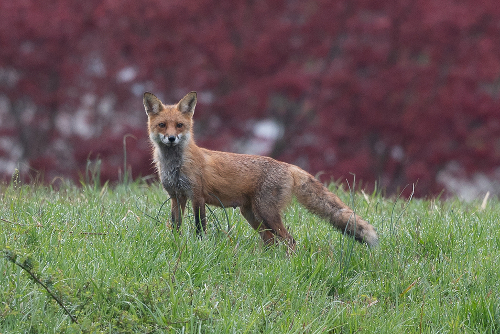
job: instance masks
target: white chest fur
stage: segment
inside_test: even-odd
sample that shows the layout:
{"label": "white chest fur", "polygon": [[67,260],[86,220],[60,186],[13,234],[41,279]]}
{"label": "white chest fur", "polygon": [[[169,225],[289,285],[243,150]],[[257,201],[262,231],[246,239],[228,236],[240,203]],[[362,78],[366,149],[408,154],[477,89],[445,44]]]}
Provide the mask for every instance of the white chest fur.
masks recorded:
{"label": "white chest fur", "polygon": [[165,146],[155,146],[155,158],[159,173],[160,179],[164,188],[169,194],[171,196],[181,195],[189,197],[191,188],[189,180],[186,175],[182,171],[183,159],[182,148],[178,146],[169,147]]}

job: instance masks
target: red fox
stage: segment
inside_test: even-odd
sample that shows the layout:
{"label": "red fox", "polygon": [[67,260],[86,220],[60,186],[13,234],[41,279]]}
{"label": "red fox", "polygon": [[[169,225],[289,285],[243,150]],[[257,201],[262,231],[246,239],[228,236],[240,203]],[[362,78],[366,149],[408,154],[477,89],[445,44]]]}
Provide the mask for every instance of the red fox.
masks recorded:
{"label": "red fox", "polygon": [[282,222],[281,213],[294,197],[311,212],[328,221],[336,228],[371,246],[378,245],[378,237],[374,227],[357,215],[334,194],[329,191],[313,176],[296,166],[275,160],[269,157],[214,151],[198,147],[193,138],[193,116],[197,98],[196,92],[191,92],[174,105],[165,105],[152,93],[146,92],[142,98],[148,118],[149,136],[154,148],[154,159],[162,185],[171,198],[172,221],[176,228],[180,228],[187,200],[191,200],[198,234],[206,231],[206,221],[205,204],[228,207],[239,207],[242,215],[254,229],[258,231],[265,244],[275,243],[279,239],[283,239],[292,250],[295,246],[295,240],[289,233]]}

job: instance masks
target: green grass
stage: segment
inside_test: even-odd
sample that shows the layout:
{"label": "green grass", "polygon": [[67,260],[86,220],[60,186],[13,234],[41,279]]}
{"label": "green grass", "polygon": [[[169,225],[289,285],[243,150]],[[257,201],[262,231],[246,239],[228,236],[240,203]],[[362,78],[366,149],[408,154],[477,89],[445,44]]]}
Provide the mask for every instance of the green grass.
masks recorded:
{"label": "green grass", "polygon": [[[455,200],[446,201],[386,199],[377,194],[353,196],[357,213],[373,223],[380,235],[380,247],[370,249],[345,237],[294,203],[285,214],[286,223],[297,241],[296,255],[288,256],[284,245],[266,249],[258,236],[235,209],[226,210],[233,229],[228,235],[225,214],[220,208],[216,210],[217,218],[210,217],[208,235],[199,240],[190,216],[185,221],[180,235],[165,227],[169,214],[169,203],[162,206],[167,197],[160,187],[134,183],[115,187],[65,187],[57,192],[45,187],[13,185],[0,187],[0,272],[0,333],[138,333],[485,333],[500,333],[500,202],[491,199],[484,211],[480,209],[480,203],[465,204]],[[58,297],[78,322],[74,323],[52,296],[19,265],[24,265]],[[350,194],[332,185],[332,189],[346,202],[352,203]]]}

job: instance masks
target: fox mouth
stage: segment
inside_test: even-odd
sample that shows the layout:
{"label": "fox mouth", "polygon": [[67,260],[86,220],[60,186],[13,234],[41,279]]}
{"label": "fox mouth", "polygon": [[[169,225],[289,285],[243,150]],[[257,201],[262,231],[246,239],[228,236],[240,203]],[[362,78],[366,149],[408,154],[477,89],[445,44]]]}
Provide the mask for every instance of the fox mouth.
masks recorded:
{"label": "fox mouth", "polygon": [[157,134],[156,136],[152,136],[151,139],[157,143],[159,145],[161,145],[165,147],[173,147],[181,145],[182,147],[189,139],[189,134],[168,135]]}
{"label": "fox mouth", "polygon": [[162,144],[168,147],[172,147],[177,145],[179,143],[176,141],[172,142],[167,139],[168,140],[162,140]]}
{"label": "fox mouth", "polygon": [[159,136],[159,141],[164,145],[168,147],[176,146],[180,141],[178,137],[174,136]]}

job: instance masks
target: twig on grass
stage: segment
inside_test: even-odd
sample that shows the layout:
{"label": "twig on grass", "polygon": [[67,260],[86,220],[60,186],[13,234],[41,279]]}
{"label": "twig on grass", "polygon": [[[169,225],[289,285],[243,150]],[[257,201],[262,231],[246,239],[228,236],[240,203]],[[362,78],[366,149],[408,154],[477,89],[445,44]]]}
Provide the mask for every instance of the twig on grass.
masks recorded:
{"label": "twig on grass", "polygon": [[13,225],[24,226],[26,225],[16,222],[12,222],[8,220],[1,218],[0,219],[0,220],[5,222],[8,223],[12,224]]}
{"label": "twig on grass", "polygon": [[[80,232],[80,235],[106,235],[109,233],[103,232],[101,233],[97,232]],[[70,233],[72,233],[71,231]]]}
{"label": "twig on grass", "polygon": [[42,286],[53,299],[59,304],[74,323],[78,324],[78,321],[64,305],[60,299],[50,290],[48,286],[43,283],[36,275],[33,271],[32,273],[30,266],[26,263],[19,263],[17,260],[17,255],[12,252],[7,250],[3,250],[4,256],[7,260],[18,266],[27,272],[35,282]]}

